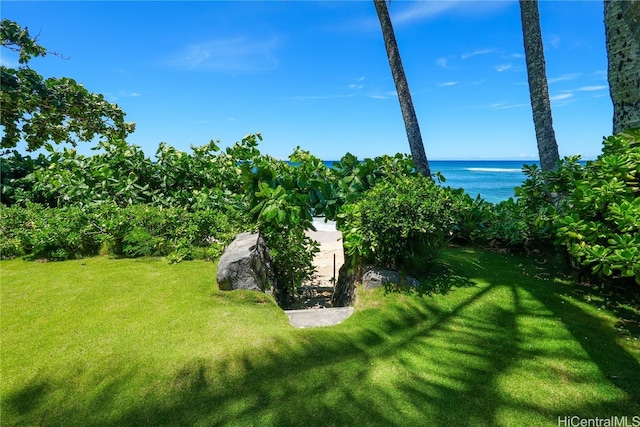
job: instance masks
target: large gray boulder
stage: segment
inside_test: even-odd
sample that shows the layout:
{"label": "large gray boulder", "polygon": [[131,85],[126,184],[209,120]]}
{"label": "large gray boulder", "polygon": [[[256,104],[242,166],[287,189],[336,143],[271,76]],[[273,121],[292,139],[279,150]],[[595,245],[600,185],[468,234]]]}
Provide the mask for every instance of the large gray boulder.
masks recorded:
{"label": "large gray boulder", "polygon": [[220,290],[252,290],[264,292],[271,289],[274,284],[274,276],[272,268],[272,260],[264,240],[259,233],[247,233],[240,233],[225,250],[218,263],[217,280]]}

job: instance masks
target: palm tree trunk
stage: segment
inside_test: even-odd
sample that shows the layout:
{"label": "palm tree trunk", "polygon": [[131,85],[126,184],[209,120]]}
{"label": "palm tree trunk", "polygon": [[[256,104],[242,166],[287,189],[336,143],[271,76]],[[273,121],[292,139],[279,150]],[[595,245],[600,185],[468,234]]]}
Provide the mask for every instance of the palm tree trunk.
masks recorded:
{"label": "palm tree trunk", "polygon": [[640,128],[640,1],[636,0],[629,1],[611,0],[604,0],[604,16],[608,62],[608,78],[614,110],[613,123],[613,132],[617,133],[632,128]]}
{"label": "palm tree trunk", "polygon": [[538,150],[542,171],[555,170],[559,160],[559,153],[553,126],[547,80],[545,62],[537,0],[520,0],[521,17],[530,96]]}
{"label": "palm tree trunk", "polygon": [[402,64],[401,59],[394,32],[385,0],[373,0],[380,22],[382,29],[383,37],[392,74],[396,88],[403,117],[411,153],[416,170],[425,176],[430,177],[431,174],[422,139],[418,122],[407,81]]}

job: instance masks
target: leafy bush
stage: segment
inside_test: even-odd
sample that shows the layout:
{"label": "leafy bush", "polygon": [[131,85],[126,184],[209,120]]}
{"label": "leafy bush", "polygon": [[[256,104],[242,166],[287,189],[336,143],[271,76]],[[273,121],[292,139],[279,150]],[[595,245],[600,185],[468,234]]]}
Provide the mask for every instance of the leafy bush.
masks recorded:
{"label": "leafy bush", "polygon": [[70,207],[56,209],[30,204],[27,208],[15,207],[8,208],[0,206],[2,221],[0,228],[1,250],[2,257],[10,257],[28,255],[36,259],[45,258],[52,260],[63,260],[97,253],[101,243],[101,233],[96,228],[90,218],[80,208]]}
{"label": "leafy bush", "polygon": [[321,181],[320,176],[326,168],[320,160],[298,149],[291,157],[298,163],[295,167],[286,162],[278,161],[268,156],[257,156],[242,165],[242,172],[245,188],[244,192],[249,200],[249,214],[256,229],[262,233],[273,257],[275,274],[277,278],[276,298],[281,306],[287,306],[298,288],[306,280],[310,279],[314,272],[313,259],[319,245],[304,233],[312,227],[312,206],[311,199],[321,193],[316,184]]}
{"label": "leafy bush", "polygon": [[556,236],[556,216],[568,210],[567,197],[574,190],[576,180],[582,172],[579,155],[565,158],[560,161],[556,170],[544,172],[536,165],[526,165],[522,168],[526,178],[515,192],[516,198],[511,198],[494,205],[477,198],[472,204],[467,200],[468,207],[464,212],[462,223],[458,227],[458,234],[467,239],[475,242],[492,244],[514,250],[553,249]]}
{"label": "leafy bush", "polygon": [[339,224],[344,234],[345,244],[349,255],[360,257],[364,262],[372,262],[382,267],[390,268],[416,270],[423,268],[418,262],[427,263],[435,258],[440,249],[452,234],[460,211],[463,207],[460,195],[448,189],[437,186],[431,179],[419,176],[393,178],[382,181],[365,194],[361,200],[354,205],[345,206],[344,210],[339,217]]}
{"label": "leafy bush", "polygon": [[25,255],[32,250],[31,240],[28,237],[28,230],[34,226],[35,222],[32,220],[33,216],[29,210],[18,207],[14,207],[10,208],[0,205],[0,258],[11,258]]}
{"label": "leafy bush", "polygon": [[594,161],[587,162],[583,168],[577,156],[565,158],[554,171],[543,172],[536,166],[527,166],[524,170],[527,178],[520,187],[516,189],[517,201],[510,200],[496,205],[483,236],[516,247],[526,248],[559,245],[566,250],[574,266],[588,268],[592,274],[620,281],[634,280],[640,284],[640,172],[640,130],[636,129],[608,137],[604,140],[602,154]]}
{"label": "leafy bush", "polygon": [[610,136],[604,140],[602,153],[595,161],[587,163],[581,176],[575,183],[575,189],[569,196],[567,202],[570,209],[564,214],[558,216],[558,227],[557,234],[559,242],[565,245],[577,264],[590,268],[591,272],[599,276],[625,280],[635,278],[635,283],[640,283],[640,128]]}
{"label": "leafy bush", "polygon": [[348,152],[340,161],[335,163],[328,173],[328,177],[331,183],[330,197],[328,197],[323,211],[329,219],[335,219],[344,204],[354,203],[362,198],[367,191],[383,180],[400,177],[417,176],[412,158],[406,155],[398,153],[394,156],[384,155],[373,159],[367,158],[361,161]]}
{"label": "leafy bush", "polygon": [[72,207],[51,208],[29,203],[26,207],[15,206],[9,207],[0,206],[2,221],[0,227],[0,254],[5,258],[26,255],[38,259],[62,260],[101,253],[127,257],[152,256],[169,256],[173,262],[193,258],[199,254],[203,257],[217,257],[225,246],[240,229],[240,222],[235,222],[233,215],[211,210],[192,213],[183,208],[162,208],[135,204],[122,209],[114,205],[104,205],[91,209]]}
{"label": "leafy bush", "polygon": [[457,211],[457,219],[453,229],[454,234],[453,238],[459,241],[479,243],[482,244],[487,242],[489,238],[489,234],[488,229],[494,216],[494,205],[482,199],[479,195],[474,199],[462,189],[451,189],[459,198],[460,207]]}
{"label": "leafy bush", "polygon": [[511,249],[526,249],[532,246],[534,242],[534,234],[528,213],[523,204],[511,198],[494,206],[489,224],[484,234],[485,239],[495,245],[502,246],[506,246]]}
{"label": "leafy bush", "polygon": [[248,141],[244,140],[227,149],[225,153],[215,153],[220,150],[213,141],[201,147],[192,147],[192,155],[179,151],[165,144],[160,144],[154,161],[145,156],[140,147],[121,141],[102,141],[97,148],[100,152],[91,156],[80,155],[73,149],[49,152],[34,159],[15,154],[2,163],[2,202],[7,205],[34,202],[53,207],[66,206],[94,206],[102,204],[114,204],[118,206],[141,204],[169,207],[186,207],[192,211],[238,204],[242,196],[242,181],[238,162],[246,159]]}
{"label": "leafy bush", "polygon": [[11,206],[19,200],[26,200],[25,193],[30,191],[30,185],[24,182],[24,178],[33,173],[36,169],[43,168],[47,168],[51,163],[43,153],[36,158],[21,155],[18,151],[15,150],[10,153],[6,153],[7,157],[0,160],[0,189],[1,201],[3,205]]}

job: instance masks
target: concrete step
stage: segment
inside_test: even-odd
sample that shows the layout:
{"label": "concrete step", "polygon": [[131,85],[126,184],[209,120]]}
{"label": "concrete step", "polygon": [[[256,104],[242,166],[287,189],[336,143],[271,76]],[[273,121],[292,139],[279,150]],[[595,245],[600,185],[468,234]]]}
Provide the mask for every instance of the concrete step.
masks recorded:
{"label": "concrete step", "polygon": [[301,328],[309,328],[316,327],[331,326],[342,323],[342,322],[353,314],[354,307],[337,307],[333,308],[304,309],[294,310],[285,310],[291,324],[296,327]]}

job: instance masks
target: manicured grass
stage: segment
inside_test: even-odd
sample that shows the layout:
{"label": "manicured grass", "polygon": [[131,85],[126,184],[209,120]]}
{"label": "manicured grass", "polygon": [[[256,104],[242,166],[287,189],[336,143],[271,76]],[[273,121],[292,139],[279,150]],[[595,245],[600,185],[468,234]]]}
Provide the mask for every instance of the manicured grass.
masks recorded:
{"label": "manicured grass", "polygon": [[476,249],[460,248],[445,251],[439,273],[428,278],[442,293],[359,291],[355,314],[340,326],[303,330],[289,326],[286,316],[268,296],[246,292],[221,293],[215,287],[215,264],[202,262],[184,262],[175,266],[159,260],[116,260],[97,258],[59,263],[37,263],[18,260],[1,262],[1,425],[87,426],[288,425],[420,425],[513,426],[558,425],[558,417],[575,416],[586,418],[639,415],[640,411],[640,343],[638,339],[638,311],[619,305],[614,316],[608,301],[569,283],[556,266],[529,258],[491,253]]}

